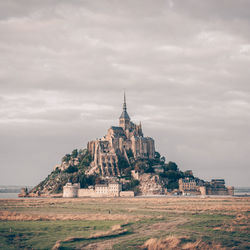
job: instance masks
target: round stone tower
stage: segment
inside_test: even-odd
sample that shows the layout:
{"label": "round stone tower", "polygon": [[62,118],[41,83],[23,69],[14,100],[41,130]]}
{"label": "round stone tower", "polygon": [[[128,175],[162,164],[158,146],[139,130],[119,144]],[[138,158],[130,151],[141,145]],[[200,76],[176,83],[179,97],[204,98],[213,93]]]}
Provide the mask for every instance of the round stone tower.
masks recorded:
{"label": "round stone tower", "polygon": [[78,197],[78,191],[80,187],[80,183],[77,183],[73,184],[69,182],[63,187],[63,197],[66,198],[73,198]]}

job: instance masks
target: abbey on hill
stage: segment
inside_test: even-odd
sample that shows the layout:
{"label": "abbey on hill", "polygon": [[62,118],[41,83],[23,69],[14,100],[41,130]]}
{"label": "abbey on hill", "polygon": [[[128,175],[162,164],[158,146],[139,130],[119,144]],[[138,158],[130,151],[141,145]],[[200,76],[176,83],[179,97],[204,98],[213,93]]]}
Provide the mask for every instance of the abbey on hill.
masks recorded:
{"label": "abbey on hill", "polygon": [[153,138],[143,136],[142,127],[141,122],[138,126],[132,122],[127,112],[126,100],[125,93],[124,95],[123,111],[119,119],[119,126],[112,126],[108,131],[107,135],[100,139],[93,141],[88,142],[87,148],[93,159],[93,161],[91,164],[92,167],[88,174],[98,173],[102,176],[121,176],[121,174],[118,165],[118,161],[119,157],[124,157],[128,162],[130,164],[127,152],[132,152],[134,159],[154,159],[155,155],[155,147]]}
{"label": "abbey on hill", "polygon": [[166,159],[156,152],[154,140],[149,137],[144,137],[141,123],[138,125],[132,122],[127,112],[126,98],[124,93],[123,111],[119,119],[119,126],[113,126],[109,128],[107,134],[103,138],[88,142],[87,149],[73,150],[71,154],[66,154],[62,159],[61,164],[56,165],[50,175],[30,191],[24,190],[19,196],[49,196],[54,194],[63,195],[65,197],[91,197],[148,195],[181,194],[210,195],[232,195],[234,191],[233,187],[226,187],[224,179],[214,179],[210,182],[205,181],[194,176],[191,170],[182,172],[174,162],[165,162]]}

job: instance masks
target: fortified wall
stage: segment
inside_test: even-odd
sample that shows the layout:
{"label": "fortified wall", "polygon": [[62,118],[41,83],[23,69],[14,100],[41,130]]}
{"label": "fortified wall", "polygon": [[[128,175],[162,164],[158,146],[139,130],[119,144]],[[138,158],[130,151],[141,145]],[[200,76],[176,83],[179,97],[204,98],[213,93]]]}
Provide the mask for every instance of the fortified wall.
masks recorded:
{"label": "fortified wall", "polygon": [[134,197],[134,192],[132,191],[122,191],[122,185],[119,183],[99,184],[98,184],[94,186],[89,186],[88,188],[82,189],[80,188],[80,184],[78,183],[73,184],[71,183],[67,183],[63,188],[63,197],[66,198],[87,197],[120,197],[118,196],[125,197]]}

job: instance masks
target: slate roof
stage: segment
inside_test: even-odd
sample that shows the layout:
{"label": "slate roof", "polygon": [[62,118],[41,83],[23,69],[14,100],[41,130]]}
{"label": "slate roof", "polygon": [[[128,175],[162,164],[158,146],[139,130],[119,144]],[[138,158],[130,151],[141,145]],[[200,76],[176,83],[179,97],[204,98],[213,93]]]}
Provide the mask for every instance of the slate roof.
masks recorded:
{"label": "slate roof", "polygon": [[123,119],[121,118],[125,119],[129,119],[130,121],[130,118],[126,110],[123,110],[122,115],[121,113],[120,119]]}
{"label": "slate roof", "polygon": [[125,135],[124,131],[122,127],[112,126],[111,128],[114,132],[115,135],[120,136],[125,136]]}

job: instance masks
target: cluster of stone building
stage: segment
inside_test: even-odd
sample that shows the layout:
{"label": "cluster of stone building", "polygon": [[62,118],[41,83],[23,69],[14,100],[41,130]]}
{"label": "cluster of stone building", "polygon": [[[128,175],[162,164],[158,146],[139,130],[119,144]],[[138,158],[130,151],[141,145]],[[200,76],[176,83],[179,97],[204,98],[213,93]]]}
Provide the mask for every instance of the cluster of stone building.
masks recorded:
{"label": "cluster of stone building", "polygon": [[[112,182],[105,184],[97,184],[94,186],[90,186],[87,188],[81,188],[79,183],[71,184],[73,183],[67,183],[63,188],[63,197],[67,198],[86,197],[134,197],[135,195],[133,191],[122,191],[122,184],[118,182]],[[211,182],[205,182],[195,178],[184,178],[179,180],[179,189],[178,193],[184,195],[234,195],[234,187],[226,187],[224,179],[212,179]],[[167,189],[163,189],[158,180],[150,181],[153,178],[160,177],[155,174],[153,177],[148,174],[146,176],[142,175],[149,180],[144,183],[149,184],[142,186],[147,190],[141,190],[143,195],[151,195],[168,194]],[[136,179],[140,179],[136,175],[135,171],[132,171],[132,176],[133,174]]]}
{"label": "cluster of stone building", "polygon": [[234,195],[234,187],[229,186],[227,187],[226,188],[224,179],[212,179],[211,182],[205,182],[195,178],[182,178],[184,179],[179,179],[179,191],[184,195],[230,195]]}
{"label": "cluster of stone building", "polygon": [[[155,149],[154,140],[149,137],[144,137],[141,122],[138,126],[132,122],[127,112],[127,108],[125,94],[124,95],[123,111],[119,119],[119,126],[113,126],[108,129],[107,135],[106,135],[100,139],[88,142],[87,149],[91,155],[93,160],[90,165],[90,167],[86,172],[87,175],[97,174],[104,179],[108,180],[106,184],[97,184],[94,186],[90,186],[87,188],[81,188],[79,183],[73,184],[68,182],[63,189],[63,197],[109,197],[130,196],[134,196],[134,191],[122,191],[122,182],[124,185],[127,181],[121,178],[118,183],[117,179],[114,183],[114,177],[121,177],[122,176],[121,170],[118,165],[119,159],[121,157],[127,161],[130,166],[130,162],[128,153],[132,153],[134,159],[155,159]],[[225,181],[222,179],[215,179],[210,182],[205,182],[193,177],[192,171],[185,171],[189,172],[190,178],[184,178],[179,180],[179,188],[178,193],[186,194],[205,195],[233,195],[234,190],[233,187],[225,187]],[[138,171],[132,170],[131,174],[134,179],[141,181],[140,189],[142,195],[168,194],[168,190],[164,188],[165,184],[158,175],[164,171],[161,165],[154,165],[154,174],[146,174],[140,175]],[[75,165],[79,164],[78,159],[73,159],[70,164]],[[64,170],[69,164],[68,165],[62,166]]]}
{"label": "cluster of stone building", "polygon": [[97,184],[94,186],[90,186],[87,188],[80,188],[80,183],[77,183],[73,184],[69,182],[63,187],[63,197],[66,198],[87,197],[134,197],[134,192],[132,191],[122,191],[122,186],[121,184],[117,182],[113,182],[105,184]]}

